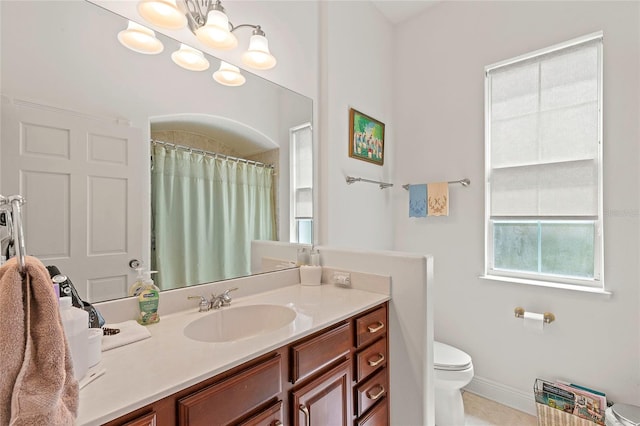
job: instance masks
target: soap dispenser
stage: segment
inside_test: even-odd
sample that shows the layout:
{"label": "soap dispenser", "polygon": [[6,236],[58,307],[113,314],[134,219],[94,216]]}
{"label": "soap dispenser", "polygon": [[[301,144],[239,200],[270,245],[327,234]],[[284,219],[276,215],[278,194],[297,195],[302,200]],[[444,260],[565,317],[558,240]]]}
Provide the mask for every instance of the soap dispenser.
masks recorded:
{"label": "soap dispenser", "polygon": [[142,289],[138,295],[138,299],[140,311],[138,322],[143,325],[147,325],[159,322],[160,318],[158,312],[160,291],[151,278],[151,273],[157,273],[157,271],[143,271]]}
{"label": "soap dispenser", "polygon": [[137,271],[136,281],[129,287],[128,296],[138,296],[144,288],[145,282],[145,278],[144,273],[145,267],[140,266],[134,269]]}

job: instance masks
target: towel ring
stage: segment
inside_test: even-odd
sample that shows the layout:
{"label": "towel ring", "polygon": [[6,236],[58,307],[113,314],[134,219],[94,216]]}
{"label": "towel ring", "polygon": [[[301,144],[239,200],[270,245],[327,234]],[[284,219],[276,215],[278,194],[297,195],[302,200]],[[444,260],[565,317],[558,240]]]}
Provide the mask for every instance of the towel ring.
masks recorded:
{"label": "towel ring", "polygon": [[16,256],[18,259],[20,272],[24,274],[26,270],[26,262],[25,257],[26,253],[22,221],[21,206],[25,203],[24,198],[18,195],[9,196],[8,199],[12,207],[13,215],[13,237],[15,244]]}

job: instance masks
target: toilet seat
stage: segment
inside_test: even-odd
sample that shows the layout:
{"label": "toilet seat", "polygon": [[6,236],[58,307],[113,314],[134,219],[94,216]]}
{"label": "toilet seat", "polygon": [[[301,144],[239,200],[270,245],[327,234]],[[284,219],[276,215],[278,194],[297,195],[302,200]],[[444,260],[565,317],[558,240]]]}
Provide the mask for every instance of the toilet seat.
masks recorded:
{"label": "toilet seat", "polygon": [[611,409],[617,421],[624,425],[635,426],[640,425],[640,407],[632,405],[626,404],[614,404]]}
{"label": "toilet seat", "polygon": [[468,354],[459,349],[437,341],[434,341],[434,369],[450,371],[461,371],[472,367],[472,359]]}

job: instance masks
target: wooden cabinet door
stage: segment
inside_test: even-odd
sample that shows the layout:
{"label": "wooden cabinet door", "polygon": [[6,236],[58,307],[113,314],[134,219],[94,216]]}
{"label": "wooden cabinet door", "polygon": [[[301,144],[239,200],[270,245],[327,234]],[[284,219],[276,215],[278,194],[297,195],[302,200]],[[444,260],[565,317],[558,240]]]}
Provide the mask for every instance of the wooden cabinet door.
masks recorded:
{"label": "wooden cabinet door", "polygon": [[351,359],[344,361],[324,374],[292,392],[292,426],[326,425],[339,426],[346,426],[351,423],[351,369]]}
{"label": "wooden cabinet door", "polygon": [[272,398],[276,397],[282,391],[281,380],[281,357],[278,355],[273,358],[227,378],[221,382],[205,388],[178,400],[178,426],[219,426],[232,424]]}

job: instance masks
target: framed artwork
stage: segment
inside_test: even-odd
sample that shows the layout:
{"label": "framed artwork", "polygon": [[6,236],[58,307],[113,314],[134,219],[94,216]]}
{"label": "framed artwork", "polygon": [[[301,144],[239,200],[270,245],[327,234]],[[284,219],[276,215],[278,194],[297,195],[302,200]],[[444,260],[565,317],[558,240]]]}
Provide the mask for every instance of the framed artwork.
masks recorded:
{"label": "framed artwork", "polygon": [[379,165],[383,165],[384,157],[384,142],[385,124],[350,107],[349,114],[349,157],[358,159]]}

